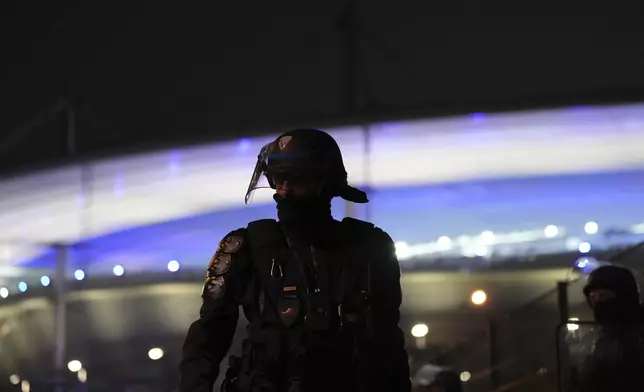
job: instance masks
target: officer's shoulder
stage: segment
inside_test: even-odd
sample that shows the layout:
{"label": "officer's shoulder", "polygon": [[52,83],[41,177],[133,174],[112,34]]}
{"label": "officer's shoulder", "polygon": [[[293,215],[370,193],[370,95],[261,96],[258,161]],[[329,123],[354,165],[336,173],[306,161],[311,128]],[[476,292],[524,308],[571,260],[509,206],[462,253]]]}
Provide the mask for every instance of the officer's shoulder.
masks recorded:
{"label": "officer's shoulder", "polygon": [[384,243],[393,242],[389,234],[382,229],[370,222],[349,217],[345,217],[342,221],[342,224],[348,232],[349,235],[358,237],[360,240],[372,242],[374,241]]}
{"label": "officer's shoulder", "polygon": [[[400,272],[396,256],[394,243],[391,237],[383,230],[379,228],[372,223],[352,218],[344,218],[342,223],[346,230],[344,234],[348,238],[356,239],[360,247],[373,256],[370,260],[374,266],[384,266],[395,265],[396,269],[390,269],[398,276]],[[391,261],[396,261],[392,265]]]}
{"label": "officer's shoulder", "polygon": [[277,222],[273,219],[263,219],[250,222],[246,227],[236,229],[226,234],[220,242],[218,248],[218,250],[224,253],[236,253],[246,248],[251,237],[256,237],[260,234],[264,234],[275,231],[274,228],[277,227]]}
{"label": "officer's shoulder", "polygon": [[249,223],[247,227],[247,237],[253,248],[257,248],[271,245],[272,244],[281,242],[283,239],[283,235],[279,223],[274,219],[261,219]]}
{"label": "officer's shoulder", "polygon": [[223,237],[219,243],[214,254],[211,258],[208,264],[207,271],[209,279],[213,279],[218,276],[226,275],[230,270],[233,262],[238,263],[241,257],[243,261],[242,253],[246,243],[246,228],[240,228],[230,232]]}
{"label": "officer's shoulder", "polygon": [[242,250],[244,246],[247,241],[247,228],[239,228],[230,232],[223,237],[219,243],[217,249],[217,253],[221,253],[232,254],[237,253]]}
{"label": "officer's shoulder", "polygon": [[276,220],[274,219],[259,219],[261,220],[257,220],[250,222],[247,226],[247,230],[253,232],[251,231],[260,230],[270,230],[275,228],[279,226]]}

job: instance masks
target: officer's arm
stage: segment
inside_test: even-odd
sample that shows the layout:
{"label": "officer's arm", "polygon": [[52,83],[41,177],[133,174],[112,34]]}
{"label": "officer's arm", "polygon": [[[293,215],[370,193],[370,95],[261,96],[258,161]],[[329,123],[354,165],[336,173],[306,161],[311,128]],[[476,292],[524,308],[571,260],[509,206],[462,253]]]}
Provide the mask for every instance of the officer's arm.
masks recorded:
{"label": "officer's arm", "polygon": [[239,316],[239,301],[249,277],[250,259],[245,241],[245,229],[240,229],[230,233],[223,239],[208,266],[207,275],[202,294],[203,302],[200,311],[200,318],[191,324],[184,342],[180,367],[181,378],[180,385],[180,392],[211,392],[219,373],[219,366],[230,348]]}
{"label": "officer's arm", "polygon": [[394,243],[389,235],[378,229],[377,242],[373,248],[376,252],[372,261],[372,309],[375,322],[374,327],[378,344],[384,345],[384,355],[391,360],[392,372],[392,378],[389,390],[407,392],[411,390],[410,372],[404,334],[398,325],[400,320],[400,308],[402,300],[402,294],[400,280],[401,275],[399,263],[396,256]]}

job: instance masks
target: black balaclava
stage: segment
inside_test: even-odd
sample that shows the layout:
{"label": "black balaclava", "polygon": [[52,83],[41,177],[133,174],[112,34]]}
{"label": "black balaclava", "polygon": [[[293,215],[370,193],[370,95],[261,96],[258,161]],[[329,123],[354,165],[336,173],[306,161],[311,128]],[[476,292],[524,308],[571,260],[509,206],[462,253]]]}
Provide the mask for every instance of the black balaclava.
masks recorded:
{"label": "black balaclava", "polygon": [[310,196],[306,197],[290,195],[286,198],[275,193],[274,198],[277,204],[277,214],[280,222],[290,238],[311,243],[317,243],[325,234],[334,221],[331,212],[331,198],[323,196]]}
{"label": "black balaclava", "polygon": [[[584,293],[589,304],[594,314],[595,320],[600,323],[611,323],[629,321],[634,321],[640,317],[640,302],[638,285],[632,273],[628,269],[617,266],[603,266],[593,271],[590,275],[588,282],[584,288]],[[589,295],[592,291],[598,289],[605,289],[610,290],[616,294],[615,298],[599,302],[593,306],[590,302]]]}

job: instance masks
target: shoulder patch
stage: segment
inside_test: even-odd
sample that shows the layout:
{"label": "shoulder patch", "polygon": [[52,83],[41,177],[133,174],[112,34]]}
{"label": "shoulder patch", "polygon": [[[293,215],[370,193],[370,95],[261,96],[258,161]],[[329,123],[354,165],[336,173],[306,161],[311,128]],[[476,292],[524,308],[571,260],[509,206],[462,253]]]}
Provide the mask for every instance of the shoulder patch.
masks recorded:
{"label": "shoulder patch", "polygon": [[216,276],[216,277],[208,279],[202,291],[202,298],[205,300],[217,300],[223,297],[226,291],[225,281],[223,276]]}
{"label": "shoulder patch", "polygon": [[240,235],[236,234],[230,233],[220,242],[218,250],[225,253],[236,253],[241,247],[243,243],[243,239]]}
{"label": "shoulder patch", "polygon": [[213,256],[209,262],[208,271],[209,275],[222,275],[230,270],[231,258],[231,254],[217,251]]}
{"label": "shoulder patch", "polygon": [[222,275],[230,270],[232,256],[230,255],[237,252],[240,250],[243,243],[243,237],[237,232],[231,232],[222,240],[220,242],[215,253],[210,260],[208,266],[208,276],[215,276]]}
{"label": "shoulder patch", "polygon": [[218,300],[223,297],[226,291],[226,274],[230,271],[233,256],[232,255],[240,250],[244,241],[243,238],[243,233],[240,229],[229,233],[219,244],[215,253],[210,260],[207,268],[206,279],[202,293],[202,298],[206,301]]}

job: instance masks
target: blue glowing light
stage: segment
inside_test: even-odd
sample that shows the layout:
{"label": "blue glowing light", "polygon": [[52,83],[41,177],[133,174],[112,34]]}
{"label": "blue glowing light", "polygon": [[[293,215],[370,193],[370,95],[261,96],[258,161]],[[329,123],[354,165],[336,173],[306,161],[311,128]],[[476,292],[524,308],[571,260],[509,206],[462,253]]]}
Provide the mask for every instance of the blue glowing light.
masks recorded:
{"label": "blue glowing light", "polygon": [[250,149],[251,145],[251,143],[250,139],[244,138],[242,139],[240,139],[237,143],[237,151],[242,152],[246,152]]}
{"label": "blue glowing light", "polygon": [[[380,187],[370,193],[369,216],[365,205],[351,206],[358,219],[369,219],[387,231],[394,240],[415,244],[446,236],[454,239],[463,234],[469,235],[489,230],[501,233],[519,229],[545,227],[554,223],[569,235],[584,237],[584,226],[579,223],[590,220],[589,212],[602,211],[601,227],[630,227],[633,223],[634,209],[644,194],[644,182],[640,181],[643,171],[477,181],[409,187]],[[276,217],[276,206],[272,203],[256,204],[226,211],[219,211],[141,227],[133,227],[98,237],[85,240],[71,246],[70,257],[95,275],[114,275],[113,267],[129,259],[128,274],[143,270],[167,271],[168,260],[180,260],[180,269],[205,268],[219,241],[230,231],[247,225],[251,220]],[[56,262],[56,250],[52,247],[38,257],[19,263],[24,267],[52,269]],[[347,205],[337,197],[332,204],[332,213],[340,220],[347,211]],[[579,189],[593,189],[593,198],[579,198]],[[597,236],[592,239],[592,248],[601,249],[603,237]]]}
{"label": "blue glowing light", "polygon": [[168,172],[168,177],[173,177],[177,175],[180,171],[181,165],[181,152],[177,150],[172,150],[169,154],[167,166]]}
{"label": "blue glowing light", "polygon": [[600,267],[605,265],[609,265],[610,263],[599,261],[594,258],[585,256],[576,260],[574,266],[575,269],[584,274],[589,274],[594,270]]}
{"label": "blue glowing light", "polygon": [[84,271],[79,269],[74,272],[74,276],[76,280],[83,280],[85,277],[85,273]]}
{"label": "blue glowing light", "polygon": [[472,113],[471,116],[470,115],[472,121],[477,122],[483,121],[485,118],[485,114],[483,113],[478,112],[476,113]]}
{"label": "blue glowing light", "polygon": [[121,265],[117,265],[113,267],[113,274],[117,276],[121,276],[123,275],[125,271],[123,266]]}
{"label": "blue glowing light", "polygon": [[173,260],[168,263],[167,267],[170,272],[175,272],[179,270],[180,266],[179,262],[175,260]]}
{"label": "blue glowing light", "polygon": [[583,242],[579,244],[578,249],[580,253],[584,253],[585,254],[590,252],[592,248],[590,243],[586,242]]}
{"label": "blue glowing light", "polygon": [[119,173],[115,174],[113,188],[114,195],[117,197],[122,197],[124,193],[125,189],[125,181],[122,172],[117,172]]}

